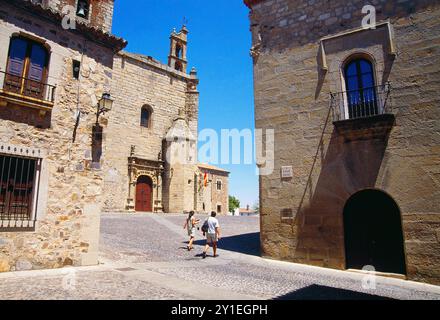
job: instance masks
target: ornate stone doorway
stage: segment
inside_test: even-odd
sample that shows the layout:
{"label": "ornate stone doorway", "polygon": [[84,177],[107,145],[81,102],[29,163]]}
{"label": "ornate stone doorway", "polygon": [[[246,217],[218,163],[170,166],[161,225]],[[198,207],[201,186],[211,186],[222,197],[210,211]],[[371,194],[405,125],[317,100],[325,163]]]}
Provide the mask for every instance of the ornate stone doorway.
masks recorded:
{"label": "ornate stone doorway", "polygon": [[353,195],[347,202],[344,209],[344,225],[345,241],[346,263],[347,269],[362,269],[366,266],[373,266],[376,271],[389,273],[402,274],[406,274],[406,267],[404,247],[404,241],[400,211],[394,200],[384,192],[377,190],[363,190]]}
{"label": "ornate stone doorway", "polygon": [[147,176],[142,176],[138,178],[136,186],[136,191],[135,210],[139,212],[152,212],[153,206],[152,207],[153,191],[153,183],[151,179]]}
{"label": "ornate stone doorway", "polygon": [[[129,188],[126,208],[129,211],[145,211],[146,208],[148,212],[163,212],[162,201],[162,175],[164,171],[164,163],[161,158],[161,154],[160,153],[157,160],[151,160],[140,158],[135,155],[135,147],[132,145],[130,157],[128,159]],[[145,203],[145,196],[142,198],[142,193],[149,193],[150,197],[149,203]]]}

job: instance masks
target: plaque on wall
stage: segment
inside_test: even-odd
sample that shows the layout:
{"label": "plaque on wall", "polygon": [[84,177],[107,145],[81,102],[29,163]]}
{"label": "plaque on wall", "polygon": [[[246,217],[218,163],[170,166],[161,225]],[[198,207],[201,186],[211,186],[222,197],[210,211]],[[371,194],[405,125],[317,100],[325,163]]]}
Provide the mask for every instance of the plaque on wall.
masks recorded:
{"label": "plaque on wall", "polygon": [[281,175],[282,179],[294,178],[293,177],[293,167],[291,166],[283,166],[281,169]]}

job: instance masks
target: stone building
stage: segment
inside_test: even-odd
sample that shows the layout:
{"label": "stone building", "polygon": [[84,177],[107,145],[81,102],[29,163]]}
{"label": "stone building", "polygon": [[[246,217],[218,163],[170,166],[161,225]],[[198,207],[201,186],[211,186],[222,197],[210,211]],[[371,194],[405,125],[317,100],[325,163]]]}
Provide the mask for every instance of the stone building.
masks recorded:
{"label": "stone building", "polygon": [[[228,184],[226,172],[222,169],[197,164],[197,154],[199,93],[197,87],[199,82],[195,67],[187,74],[187,41],[188,29],[184,26],[179,32],[173,31],[170,37],[170,52],[167,65],[161,63],[152,57],[125,52],[121,52],[116,55],[114,61],[112,94],[117,112],[110,116],[106,138],[106,151],[105,195],[104,210],[110,212],[130,211],[137,212],[159,212],[176,213],[187,211],[207,212],[219,209],[219,213],[227,213],[227,200]],[[210,183],[201,187],[202,182],[199,176],[206,171],[222,183],[219,191],[215,192]]]}
{"label": "stone building", "polygon": [[65,5],[74,4],[75,0],[51,0],[47,1],[1,0],[0,7],[0,271],[61,267],[67,265],[89,265],[97,263],[97,259],[102,192],[103,173],[97,164],[100,156],[105,157],[105,145],[101,133],[106,131],[106,113],[96,124],[96,112],[98,103],[111,102],[104,94],[111,89],[113,55],[124,47],[126,42],[109,34],[113,10],[113,0],[93,1],[93,8],[88,6],[86,12],[77,12],[78,21],[75,29],[64,29],[62,23],[64,16],[60,12]]}
{"label": "stone building", "polygon": [[[100,217],[102,210],[120,211],[129,210],[163,212],[181,212],[185,210],[197,210],[201,170],[197,163],[198,98],[196,69],[187,72],[187,28],[171,34],[169,64],[164,65],[150,57],[124,52],[126,41],[111,34],[114,0],[0,0],[0,271],[54,268],[70,265],[92,265],[97,263]],[[228,183],[224,179],[225,191]]]}
{"label": "stone building", "polygon": [[245,4],[249,7],[253,45],[251,52],[254,63],[256,128],[275,129],[274,172],[260,178],[262,253],[267,257],[338,269],[366,269],[399,276],[418,281],[440,284],[440,108],[440,4],[435,1],[375,1],[376,24],[366,26],[361,23],[372,7],[362,13],[365,1],[245,0]]}
{"label": "stone building", "polygon": [[198,180],[199,180],[197,194],[198,192],[196,211],[201,212],[210,212],[214,211],[218,214],[225,215],[229,213],[229,186],[228,182],[230,172],[215,166],[204,164],[199,164],[198,167],[200,173]]}

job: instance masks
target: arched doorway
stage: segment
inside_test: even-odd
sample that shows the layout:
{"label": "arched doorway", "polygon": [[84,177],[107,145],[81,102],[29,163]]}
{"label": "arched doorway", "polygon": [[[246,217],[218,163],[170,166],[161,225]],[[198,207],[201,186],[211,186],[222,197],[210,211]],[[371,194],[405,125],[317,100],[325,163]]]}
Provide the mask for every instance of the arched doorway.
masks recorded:
{"label": "arched doorway", "polygon": [[153,188],[153,184],[151,178],[147,176],[142,176],[138,178],[136,186],[136,201],[135,210],[141,212],[152,212],[152,202]]}
{"label": "arched doorway", "polygon": [[347,269],[362,269],[369,264],[374,267],[376,271],[400,274],[406,274],[406,268],[404,248],[404,242],[400,210],[394,200],[384,192],[377,190],[363,190],[353,195],[347,202],[344,209],[344,225],[345,241],[346,263]]}

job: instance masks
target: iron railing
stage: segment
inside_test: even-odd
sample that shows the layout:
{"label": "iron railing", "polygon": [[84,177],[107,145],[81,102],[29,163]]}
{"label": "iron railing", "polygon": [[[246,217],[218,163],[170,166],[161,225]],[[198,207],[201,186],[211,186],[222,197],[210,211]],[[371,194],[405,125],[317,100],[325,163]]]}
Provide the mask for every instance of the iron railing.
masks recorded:
{"label": "iron railing", "polygon": [[0,82],[2,85],[3,91],[19,95],[36,99],[47,102],[54,102],[56,86],[45,83],[27,78],[26,78],[2,71],[0,71]]}
{"label": "iron railing", "polygon": [[359,90],[346,91],[338,93],[331,93],[331,105],[334,121],[364,118],[390,113],[392,113],[392,107],[390,102],[391,84],[388,82],[384,85],[363,88]]}
{"label": "iron railing", "polygon": [[38,193],[38,189],[39,181],[37,173],[39,169],[39,159],[35,159],[11,156],[0,155],[0,229],[11,227],[30,226],[27,224],[19,223],[24,221],[31,222],[36,222],[36,209],[34,206],[34,199]]}

